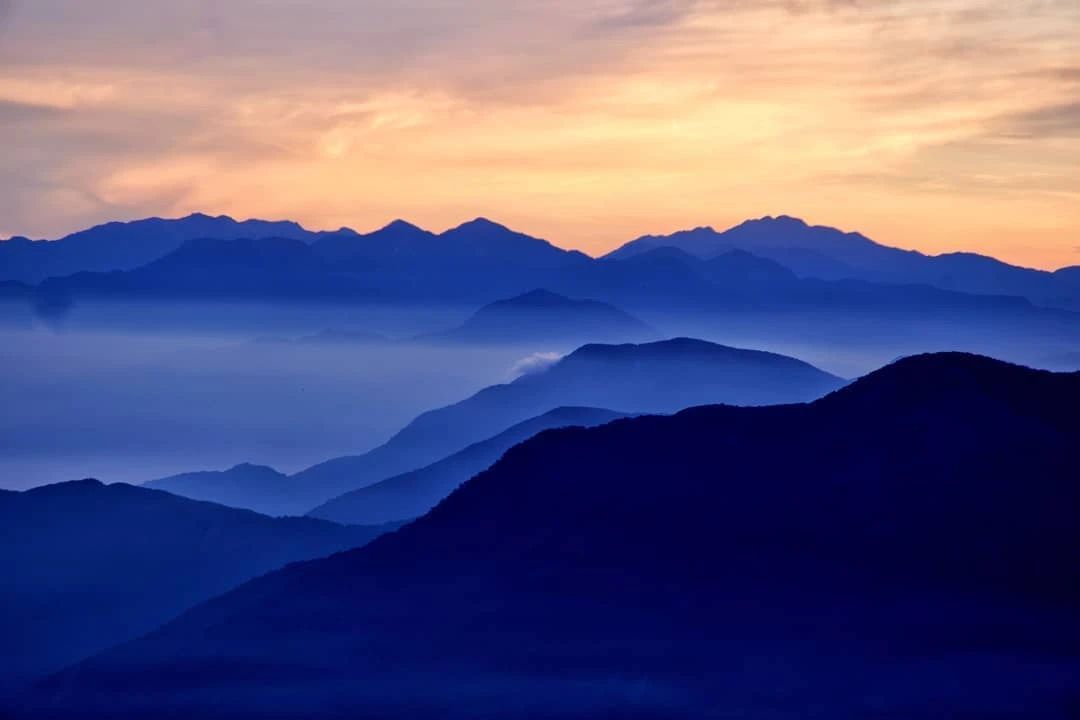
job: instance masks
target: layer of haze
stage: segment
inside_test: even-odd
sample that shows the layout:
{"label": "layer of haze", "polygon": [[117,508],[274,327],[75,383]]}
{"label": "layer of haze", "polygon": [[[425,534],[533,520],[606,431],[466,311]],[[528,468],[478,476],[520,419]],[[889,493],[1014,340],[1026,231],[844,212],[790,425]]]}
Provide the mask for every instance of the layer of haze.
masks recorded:
{"label": "layer of haze", "polygon": [[422,332],[460,322],[459,313],[428,308],[408,318],[397,312],[356,309],[141,304],[81,307],[60,327],[17,321],[11,307],[0,304],[0,366],[8,369],[0,378],[0,488],[15,489],[85,477],[109,481],[139,482],[180,472],[229,467],[240,462],[255,462],[291,472],[332,457],[363,452],[386,439],[421,411],[459,400],[487,385],[510,380],[513,366],[529,350],[514,348],[494,349],[376,346],[355,343],[295,341],[327,327]]}
{"label": "layer of haze", "polygon": [[599,253],[639,234],[701,224],[727,225],[747,217],[784,212],[866,233],[884,243],[936,252],[969,248],[1022,264],[1053,267],[1080,262],[1080,5],[1074,0],[558,0],[540,3],[511,0],[175,0],[0,0],[0,233],[52,237],[101,221],[196,211],[299,220],[317,229],[349,225],[368,230],[400,215],[436,230],[486,214],[562,245]]}

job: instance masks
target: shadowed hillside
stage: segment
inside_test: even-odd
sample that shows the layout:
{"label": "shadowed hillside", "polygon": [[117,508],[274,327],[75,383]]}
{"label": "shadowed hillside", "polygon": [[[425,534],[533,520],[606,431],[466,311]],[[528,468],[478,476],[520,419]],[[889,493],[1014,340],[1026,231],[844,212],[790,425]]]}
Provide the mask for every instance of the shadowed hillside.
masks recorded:
{"label": "shadowed hillside", "polygon": [[128,485],[105,485],[95,480],[83,480],[0,494],[0,570],[5,578],[0,628],[1,691],[6,691],[37,674],[53,671],[90,654],[145,633],[186,608],[256,576],[294,561],[318,557],[365,544],[381,532],[378,528],[344,526],[306,518],[278,519]]}
{"label": "shadowed hillside", "polygon": [[626,415],[606,410],[590,408],[562,407],[516,425],[493,437],[470,446],[431,465],[387,479],[332,499],[309,512],[309,516],[350,524],[378,524],[411,519],[424,514],[469,478],[493,464],[501,455],[515,445],[546,429],[573,426],[592,426],[612,421]]}
{"label": "shadowed hillside", "polygon": [[311,717],[735,717],[808,718],[1073,717],[1080,700],[1080,566],[1076,561],[1080,375],[1054,375],[969,355],[943,354],[904,359],[812,404],[757,408],[701,407],[674,415],[616,421],[597,428],[548,431],[515,448],[421,519],[365,548],[273,573],[189,612],[160,631],[57,676],[23,697],[24,707],[55,718],[168,712],[187,717]]}

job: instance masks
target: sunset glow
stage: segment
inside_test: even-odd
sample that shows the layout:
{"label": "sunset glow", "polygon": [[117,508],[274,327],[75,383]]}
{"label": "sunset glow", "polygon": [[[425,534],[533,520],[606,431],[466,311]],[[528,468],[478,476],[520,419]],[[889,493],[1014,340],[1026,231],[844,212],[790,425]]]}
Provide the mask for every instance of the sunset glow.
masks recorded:
{"label": "sunset glow", "polygon": [[1074,0],[700,0],[618,0],[523,2],[516,0],[335,0],[312,4],[291,0],[178,1],[112,0],[78,3],[55,0],[0,0],[0,118],[5,140],[0,159],[0,233],[52,238],[104,220],[201,212],[298,220],[311,227],[372,229],[400,216],[437,231],[482,214],[560,245],[600,254],[637,235],[708,224],[723,227],[753,216],[784,213],[861,232],[883,243],[931,252],[974,250],[1020,264],[1050,268],[1080,263],[1080,5]]}

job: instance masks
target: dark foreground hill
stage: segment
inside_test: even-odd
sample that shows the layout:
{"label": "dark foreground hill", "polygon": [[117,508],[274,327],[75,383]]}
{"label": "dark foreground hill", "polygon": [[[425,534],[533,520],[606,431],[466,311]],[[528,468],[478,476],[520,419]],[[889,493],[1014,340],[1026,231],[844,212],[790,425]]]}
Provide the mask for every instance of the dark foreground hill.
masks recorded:
{"label": "dark foreground hill", "polygon": [[666,416],[619,420],[598,428],[548,431],[515,448],[418,521],[357,551],[288,567],[194,609],[161,630],[56,676],[23,697],[23,716],[65,717],[666,718],[1074,718],[1080,707],[1080,565],[1077,553],[1080,375],[1054,375],[967,355],[945,354],[905,359],[811,405],[754,408],[706,407]]}
{"label": "dark foreground hill", "polygon": [[256,576],[297,560],[310,559],[364,544],[381,532],[376,528],[350,527],[305,518],[277,519],[128,485],[105,485],[92,479],[0,494],[0,576],[4,577],[0,618],[0,692],[153,629],[182,610]]}
{"label": "dark foreground hill", "polygon": [[544,430],[562,427],[590,427],[621,418],[624,414],[598,408],[561,407],[516,425],[493,437],[474,444],[431,465],[378,482],[335,498],[309,512],[309,516],[350,524],[381,524],[411,519],[423,515],[465,481],[490,466],[512,447]]}
{"label": "dark foreground hill", "polygon": [[[637,345],[585,345],[546,369],[502,385],[491,386],[458,403],[421,414],[387,442],[363,455],[334,458],[292,475],[290,489],[282,490],[278,479],[267,484],[269,494],[264,494],[262,481],[250,482],[249,474],[236,469],[213,475],[200,475],[202,483],[163,483],[163,489],[197,498],[222,497],[220,488],[229,487],[232,501],[244,507],[266,507],[271,503],[287,514],[301,514],[337,496],[433,463],[524,421],[563,406],[610,408],[618,411],[668,413],[693,405],[719,402],[742,405],[781,403],[814,399],[843,384],[842,380],[799,360],[770,353],[732,348],[698,340],[684,338]],[[241,497],[245,487],[251,498]]]}

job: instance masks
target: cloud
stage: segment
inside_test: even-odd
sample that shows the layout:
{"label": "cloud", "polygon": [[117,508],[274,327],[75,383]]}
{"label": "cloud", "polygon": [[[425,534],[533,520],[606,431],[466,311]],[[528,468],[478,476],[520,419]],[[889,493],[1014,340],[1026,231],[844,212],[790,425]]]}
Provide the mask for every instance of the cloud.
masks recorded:
{"label": "cloud", "polygon": [[[179,0],[175,2],[34,0],[9,11],[0,47],[0,121],[8,143],[0,157],[0,214],[7,229],[34,236],[56,236],[92,223],[139,214],[221,213],[293,217],[314,227],[373,226],[400,215],[430,227],[446,227],[472,215],[496,214],[562,244],[598,253],[650,229],[725,223],[780,210],[872,232],[911,217],[934,218],[892,241],[933,251],[1025,233],[1026,217],[1053,212],[1062,238],[1080,232],[1080,217],[1046,198],[1073,196],[1080,188],[1073,165],[1080,149],[1075,127],[1080,7],[1074,0],[702,0],[322,0],[316,4],[285,0]],[[1071,258],[1070,242],[1047,238],[1030,251]],[[979,209],[930,197],[943,192],[995,200]]]}
{"label": "cloud", "polygon": [[1009,115],[1001,120],[1001,133],[1007,137],[1018,139],[1064,138],[1080,138],[1080,96],[1076,101],[1067,103],[1050,105]]}
{"label": "cloud", "polygon": [[562,359],[563,355],[555,352],[536,352],[517,361],[511,368],[508,374],[510,378],[517,378],[526,375],[536,374],[545,371]]}

